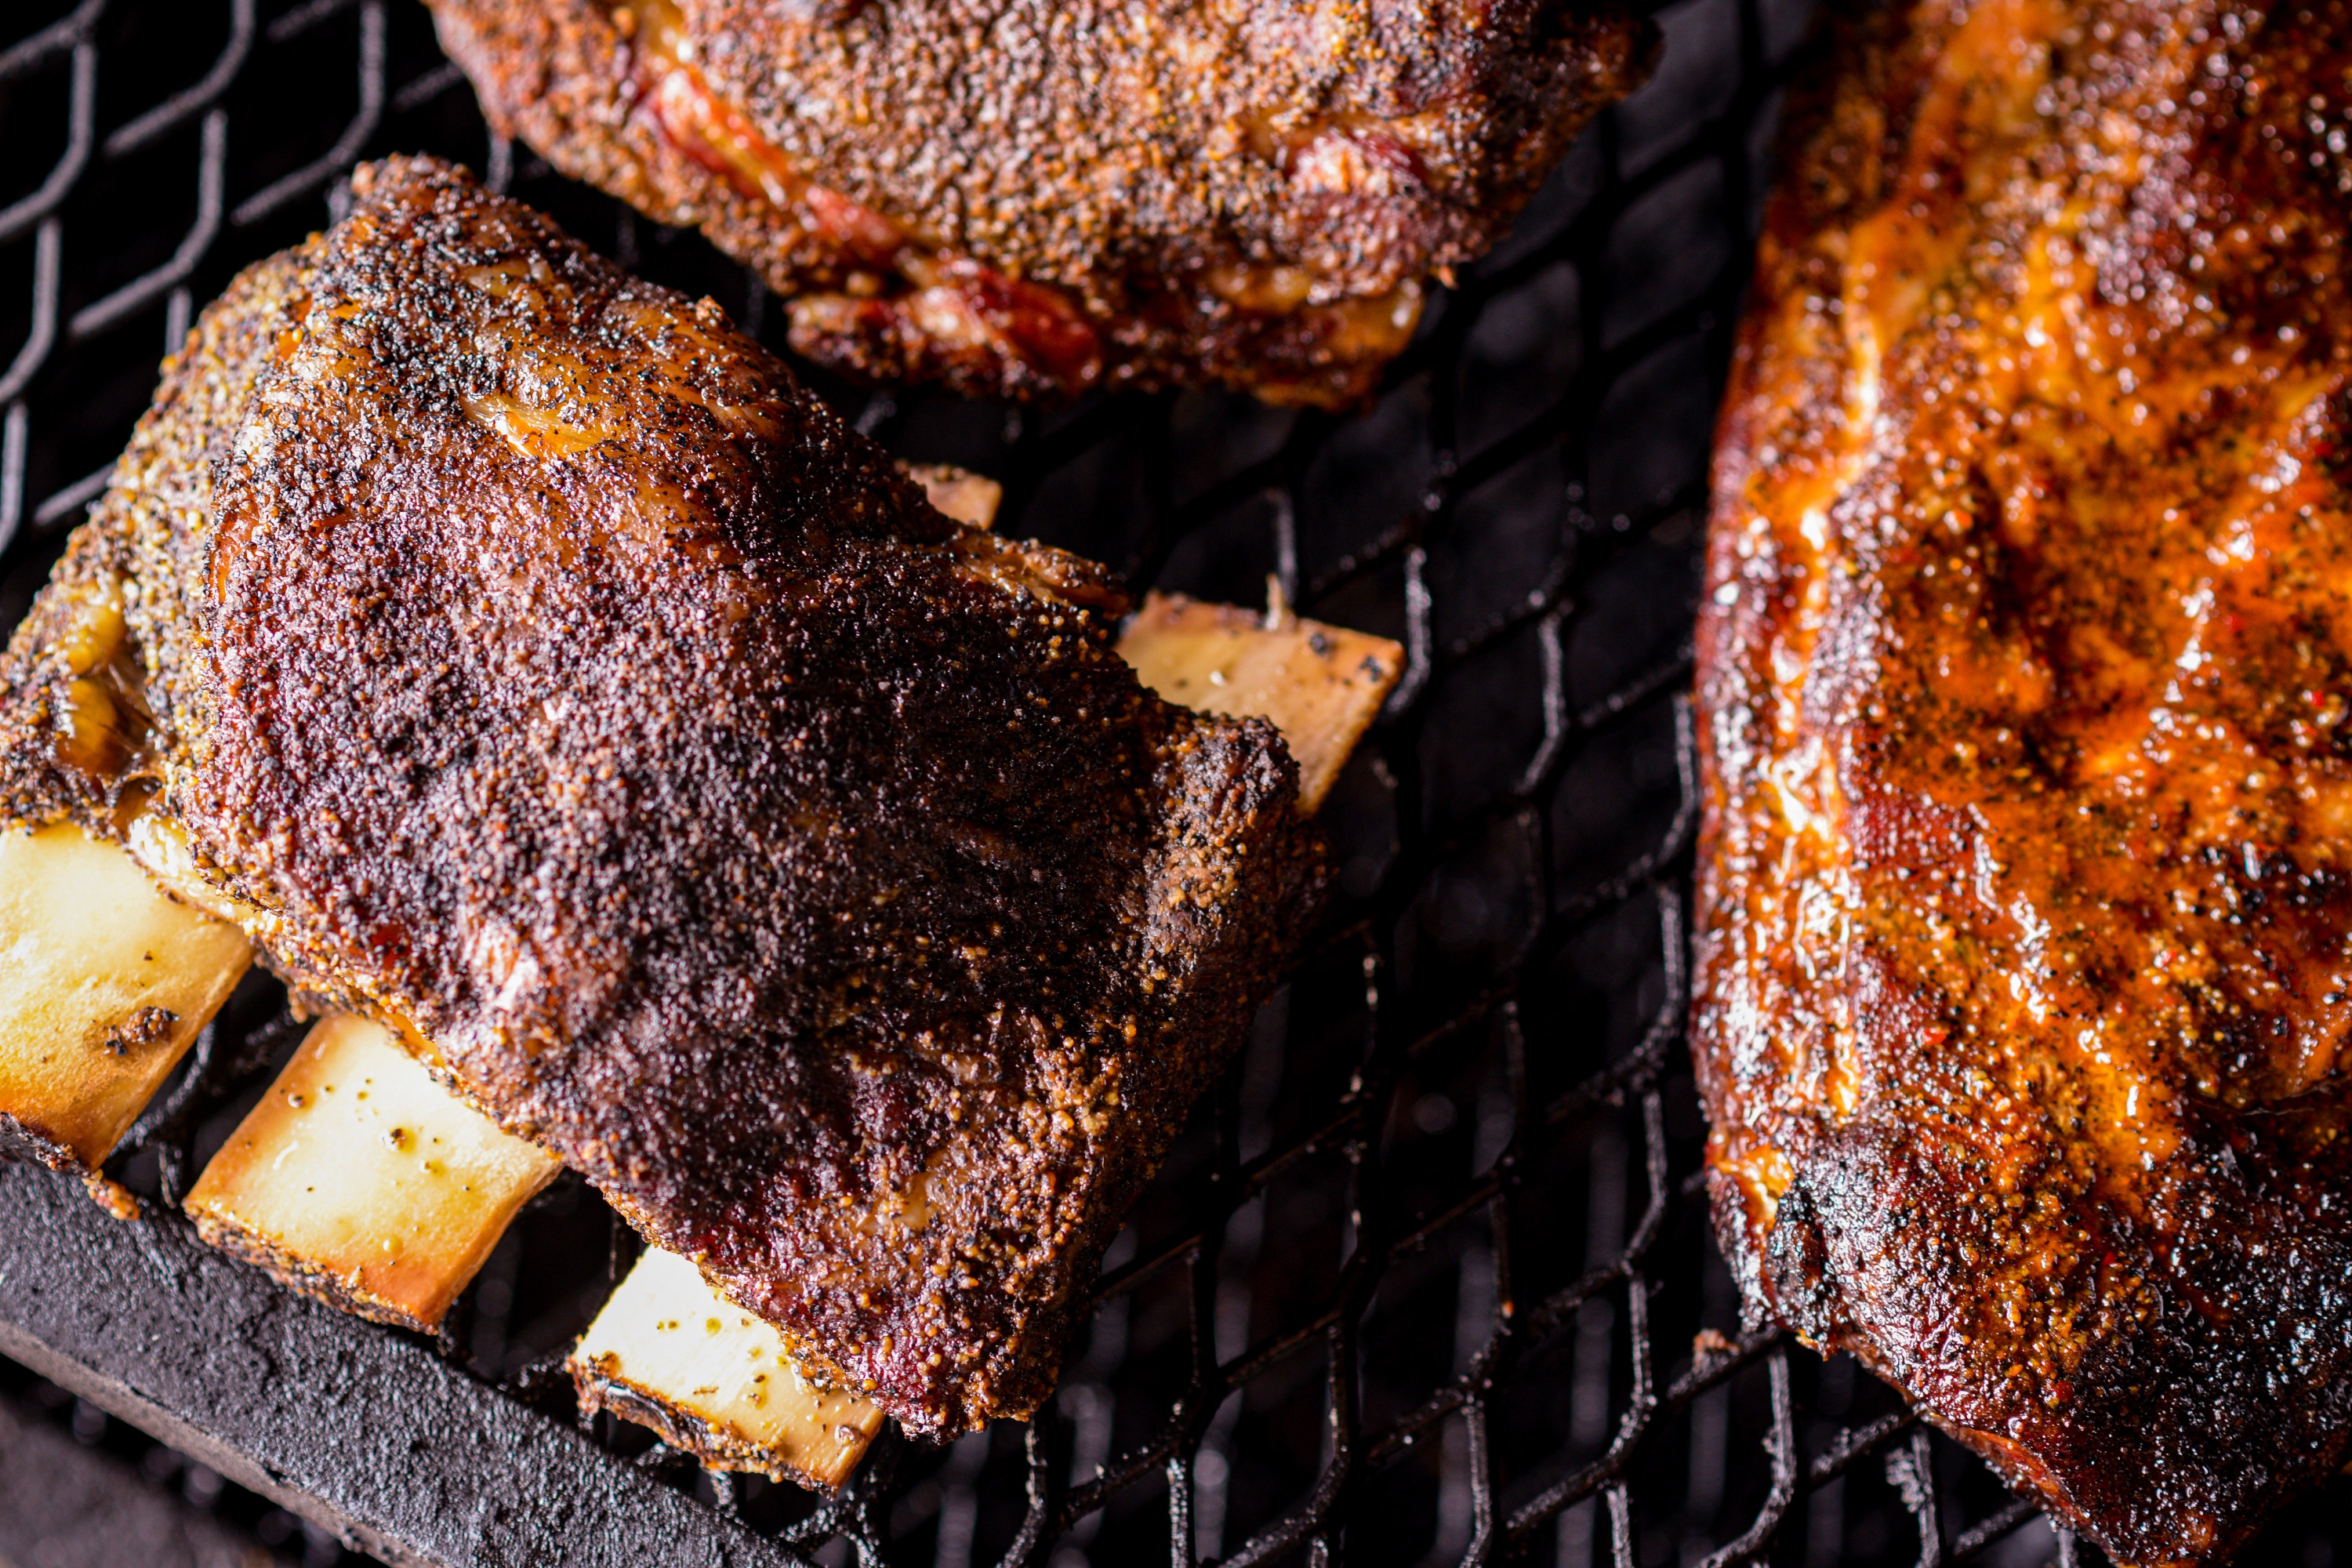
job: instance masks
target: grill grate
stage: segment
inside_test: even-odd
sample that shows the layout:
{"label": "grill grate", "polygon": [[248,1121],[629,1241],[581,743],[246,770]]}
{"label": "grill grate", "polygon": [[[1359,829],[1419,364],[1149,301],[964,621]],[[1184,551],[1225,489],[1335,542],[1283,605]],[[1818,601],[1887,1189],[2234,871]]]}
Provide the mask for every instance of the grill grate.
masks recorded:
{"label": "grill grate", "polygon": [[[1771,1333],[1740,1337],[1730,1279],[1711,1252],[1696,1171],[1704,1135],[1681,1039],[1692,810],[1686,673],[1708,435],[1738,300],[1777,87],[1800,50],[1804,0],[1681,0],[1658,13],[1669,44],[1660,79],[1589,135],[1507,246],[1445,295],[1376,408],[1345,420],[1206,394],[1118,396],[1049,414],[815,381],[860,426],[909,458],[964,463],[1006,482],[1006,526],[1123,565],[1136,581],[1255,604],[1269,574],[1308,613],[1401,637],[1411,667],[1389,711],[1327,808],[1342,885],[1335,914],[1121,1237],[1048,1411],[939,1449],[887,1438],[839,1498],[706,1474],[641,1431],[598,1417],[593,1437],[705,1503],[827,1563],[1845,1563],[2076,1562],[2075,1547],[1844,1358],[1825,1364]],[[656,228],[489,137],[410,0],[19,3],[0,60],[0,624],[15,624],[147,398],[159,355],[236,268],[326,220],[355,157],[424,149],[464,159],[647,276],[717,297],[755,332],[769,321],[761,290],[696,237]],[[562,1421],[569,1407],[551,1370],[625,1264],[634,1241],[592,1193],[568,1178],[525,1213],[456,1313],[442,1354]],[[226,1135],[293,1041],[281,992],[249,982],[114,1166],[132,1187],[169,1198]],[[2260,1560],[2333,1561],[2327,1523],[2311,1508],[2282,1525]],[[189,1482],[236,1522],[285,1520]],[[133,1458],[150,1445],[118,1423],[107,1440]]]}

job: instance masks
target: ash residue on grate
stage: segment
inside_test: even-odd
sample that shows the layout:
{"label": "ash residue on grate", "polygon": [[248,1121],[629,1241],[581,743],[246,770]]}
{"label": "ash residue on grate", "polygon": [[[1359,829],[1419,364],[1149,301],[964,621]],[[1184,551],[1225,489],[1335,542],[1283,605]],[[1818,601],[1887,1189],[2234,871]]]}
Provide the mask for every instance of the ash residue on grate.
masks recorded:
{"label": "ash residue on grate", "polygon": [[[1114,562],[1142,583],[1255,605],[1271,574],[1306,613],[1400,637],[1412,656],[1405,685],[1327,807],[1344,891],[1324,931],[1134,1216],[1042,1418],[928,1450],[887,1438],[841,1498],[706,1475],[638,1430],[598,1418],[599,1442],[831,1564],[1137,1562],[1436,1563],[1523,1556],[1550,1564],[2045,1563],[2074,1552],[1971,1458],[1912,1425],[1888,1390],[1767,1334],[1743,1339],[1695,1181],[1704,1136],[1681,1044],[1691,795],[1683,694],[1711,426],[1761,193],[1776,89],[1802,50],[1804,0],[1686,0],[1658,11],[1668,46],[1658,80],[1598,124],[1506,245],[1443,300],[1375,408],[1345,419],[1206,394],[1117,397],[1047,414],[818,383],[860,426],[910,458],[963,463],[1006,483],[1005,527]],[[696,237],[655,227],[487,137],[467,92],[407,0],[32,1],[0,25],[0,620],[13,626],[146,401],[159,356],[236,268],[324,223],[352,160],[399,149],[464,159],[647,276],[715,297],[756,331],[772,323],[761,291]],[[458,1310],[444,1354],[562,1422],[569,1385],[547,1374],[634,1250],[596,1195],[567,1179],[525,1213]],[[151,1196],[184,1187],[294,1041],[279,994],[252,983],[116,1167]],[[2308,1505],[2250,1560],[2332,1562],[2331,1525]],[[294,1530],[256,1500],[218,1528]],[[126,1474],[158,1449],[113,1423]]]}

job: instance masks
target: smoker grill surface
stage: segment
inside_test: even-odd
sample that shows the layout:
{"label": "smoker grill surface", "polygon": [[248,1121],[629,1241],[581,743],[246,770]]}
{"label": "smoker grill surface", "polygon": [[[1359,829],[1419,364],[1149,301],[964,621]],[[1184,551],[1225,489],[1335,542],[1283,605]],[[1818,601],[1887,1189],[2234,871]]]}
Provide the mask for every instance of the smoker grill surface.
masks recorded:
{"label": "smoker grill surface", "polygon": [[[196,1247],[176,1218],[119,1225],[45,1171],[0,1175],[0,1333],[10,1354],[204,1458],[427,1562],[710,1562],[755,1549],[832,1563],[1139,1563],[1175,1561],[1452,1563],[1524,1553],[1548,1564],[2042,1563],[2075,1550],[1852,1365],[1738,1331],[1731,1281],[1709,1251],[1696,1173],[1703,1133],[1680,1041],[1690,799],[1677,749],[1708,433],[1741,286],[1774,86],[1799,55],[1801,0],[1687,0],[1657,12],[1667,49],[1653,87],[1601,119],[1507,244],[1439,303],[1375,409],[1347,421],[1203,394],[1100,399],[1057,415],[814,384],[901,456],[974,466],[1006,482],[1005,527],[1119,564],[1141,585],[1256,604],[1269,573],[1307,614],[1401,637],[1412,661],[1395,701],[1327,805],[1339,886],[1333,916],[1135,1215],[1045,1412],[940,1450],[887,1436],[838,1499],[703,1474],[610,1416],[574,1436],[567,1390],[542,1374],[607,1294],[633,1243],[579,1183],[562,1181],[522,1216],[436,1344],[331,1315]],[[738,268],[492,143],[420,6],[395,0],[32,1],[0,26],[0,623],[13,626],[152,390],[159,354],[239,266],[325,225],[352,160],[394,150],[464,160],[655,281],[710,294],[773,343],[782,322]],[[177,1192],[295,1042],[265,981],[241,992],[112,1170],[142,1193]],[[2277,1524],[2247,1562],[2329,1563],[2339,1531],[2321,1497]],[[257,1350],[148,1366],[142,1322]],[[304,1366],[345,1390],[406,1388],[326,1408]]]}

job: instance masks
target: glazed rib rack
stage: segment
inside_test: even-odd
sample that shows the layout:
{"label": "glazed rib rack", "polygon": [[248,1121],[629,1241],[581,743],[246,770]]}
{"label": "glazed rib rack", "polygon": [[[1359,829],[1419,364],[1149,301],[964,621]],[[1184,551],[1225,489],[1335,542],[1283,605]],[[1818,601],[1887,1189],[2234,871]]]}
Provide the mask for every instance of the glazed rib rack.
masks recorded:
{"label": "glazed rib rack", "polygon": [[[885,1434],[840,1494],[710,1473],[609,1414],[580,1426],[560,1361],[635,1258],[635,1237],[576,1180],[562,1177],[526,1208],[434,1340],[340,1316],[202,1247],[173,1205],[302,1037],[270,982],[248,978],[108,1165],[150,1214],[125,1226],[47,1171],[0,1172],[0,1394],[58,1414],[83,1397],[80,1428],[232,1521],[287,1540],[292,1509],[375,1549],[432,1562],[1190,1563],[1882,1563],[2053,1561],[2074,1550],[1854,1367],[1741,1332],[1695,1184],[1702,1134],[1680,1039],[1690,804],[1683,691],[1706,451],[1777,86],[1802,52],[1797,0],[1682,0],[1657,12],[1669,47],[1657,82],[1601,121],[1501,252],[1465,276],[1371,410],[1347,419],[1202,395],[1111,399],[1049,414],[821,384],[836,404],[902,457],[974,468],[1004,482],[1003,527],[1113,562],[1143,585],[1257,605],[1270,574],[1301,613],[1401,639],[1405,679],[1326,809],[1341,880],[1334,915],[1132,1219],[1042,1416],[934,1450]],[[491,143],[419,6],[399,0],[30,1],[0,22],[0,121],[16,153],[0,180],[0,619],[13,626],[151,393],[158,356],[239,266],[327,223],[351,163],[397,149],[462,159],[648,278],[711,296],[775,342],[775,313],[739,268]],[[2324,1498],[2282,1522],[2260,1560],[2318,1562],[2333,1543]]]}

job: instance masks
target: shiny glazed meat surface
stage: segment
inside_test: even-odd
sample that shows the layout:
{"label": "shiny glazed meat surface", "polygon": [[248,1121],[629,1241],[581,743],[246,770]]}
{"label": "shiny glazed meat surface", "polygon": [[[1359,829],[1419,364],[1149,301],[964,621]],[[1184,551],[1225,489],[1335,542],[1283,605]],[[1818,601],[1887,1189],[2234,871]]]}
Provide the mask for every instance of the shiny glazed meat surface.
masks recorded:
{"label": "shiny glazed meat surface", "polygon": [[1490,247],[1591,117],[1647,74],[1647,26],[1580,0],[1259,0],[1129,5],[1108,0],[431,0],[445,47],[470,74],[494,125],[666,223],[698,225],[793,300],[793,343],[810,356],[879,379],[943,380],[969,393],[1066,396],[1097,384],[1216,382],[1285,401],[1340,405],[1364,395],[1412,332],[1427,278]]}
{"label": "shiny glazed meat surface", "polygon": [[415,1029],[450,1082],[587,1174],[647,1234],[782,1328],[811,1373],[859,1391],[916,1429],[958,1428],[1027,1409],[1048,1390],[1076,1293],[1188,1108],[1236,1042],[1320,889],[1320,847],[1296,811],[1296,768],[1269,725],[1195,716],[1147,694],[1110,645],[1123,594],[1098,567],[957,525],[710,305],[639,283],[447,165],[415,159],[362,168],[348,221],[245,274],[202,320],[86,526],[0,666],[0,816],[113,827],[150,796],[279,968],[321,998]]}
{"label": "shiny glazed meat surface", "polygon": [[1720,1230],[1752,1310],[1864,1358],[1943,1425],[2133,1564],[2224,1558],[2281,1499],[2335,1467],[2352,1422],[2352,307],[2344,269],[2352,192],[2352,7],[2074,0],[1941,0],[1846,16],[1834,68],[1796,109],[1722,427],[1700,658],[1706,773],[1695,1027]]}

